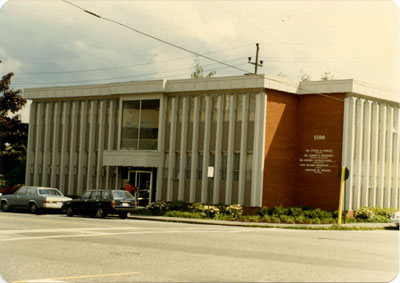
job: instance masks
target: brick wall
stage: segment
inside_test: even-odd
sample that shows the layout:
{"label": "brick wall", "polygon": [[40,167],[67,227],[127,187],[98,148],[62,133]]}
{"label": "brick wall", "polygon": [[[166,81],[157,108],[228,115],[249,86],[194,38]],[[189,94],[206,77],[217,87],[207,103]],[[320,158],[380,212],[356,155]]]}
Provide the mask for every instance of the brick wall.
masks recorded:
{"label": "brick wall", "polygon": [[[307,95],[299,96],[277,91],[267,90],[267,108],[263,198],[263,206],[306,206],[330,210],[337,209],[339,188],[338,170],[341,164],[341,156],[343,121],[343,101],[332,99],[317,95]],[[344,100],[345,94],[330,95]]]}

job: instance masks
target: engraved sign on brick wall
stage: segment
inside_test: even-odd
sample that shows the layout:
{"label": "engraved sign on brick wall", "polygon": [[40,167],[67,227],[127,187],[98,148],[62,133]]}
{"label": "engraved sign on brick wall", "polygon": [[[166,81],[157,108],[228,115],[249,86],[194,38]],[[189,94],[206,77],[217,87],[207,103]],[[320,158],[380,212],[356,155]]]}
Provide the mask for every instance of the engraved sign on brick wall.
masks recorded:
{"label": "engraved sign on brick wall", "polygon": [[[299,166],[304,169],[305,172],[310,173],[321,174],[335,172],[334,168],[337,168],[336,162],[333,157],[334,157],[333,151],[332,149],[320,148],[314,147],[316,148],[305,149],[299,161],[300,162]],[[314,141],[321,141],[325,140],[325,135],[314,135]]]}

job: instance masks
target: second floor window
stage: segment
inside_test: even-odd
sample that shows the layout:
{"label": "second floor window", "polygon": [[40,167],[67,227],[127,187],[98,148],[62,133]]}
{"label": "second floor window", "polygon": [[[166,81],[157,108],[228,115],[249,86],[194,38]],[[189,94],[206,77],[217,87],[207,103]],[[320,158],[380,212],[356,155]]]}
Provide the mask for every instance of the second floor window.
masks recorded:
{"label": "second floor window", "polygon": [[158,142],[159,114],[160,100],[156,99],[157,100],[140,100],[124,101],[122,107],[122,114],[121,149],[138,150],[157,150]]}

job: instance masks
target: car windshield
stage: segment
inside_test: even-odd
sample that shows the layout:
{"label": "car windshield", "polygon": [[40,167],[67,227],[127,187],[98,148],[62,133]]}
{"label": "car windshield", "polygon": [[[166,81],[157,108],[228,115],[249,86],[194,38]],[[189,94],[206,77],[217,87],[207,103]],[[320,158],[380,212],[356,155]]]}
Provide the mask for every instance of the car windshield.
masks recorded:
{"label": "car windshield", "polygon": [[61,196],[63,196],[61,192],[55,189],[39,189],[39,194],[42,195]]}
{"label": "car windshield", "polygon": [[113,198],[116,199],[132,199],[134,198],[129,192],[125,191],[121,191],[123,190],[119,191],[112,191]]}

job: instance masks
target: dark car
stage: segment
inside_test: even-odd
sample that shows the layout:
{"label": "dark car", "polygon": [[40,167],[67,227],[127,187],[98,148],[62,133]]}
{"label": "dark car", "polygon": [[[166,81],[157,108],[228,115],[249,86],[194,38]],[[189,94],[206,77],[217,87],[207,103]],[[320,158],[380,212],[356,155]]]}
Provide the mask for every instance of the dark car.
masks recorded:
{"label": "dark car", "polygon": [[71,200],[64,203],[63,207],[69,217],[77,214],[84,215],[88,215],[92,217],[103,218],[110,214],[118,214],[121,219],[125,219],[128,213],[134,211],[137,204],[136,199],[129,192],[122,190],[91,190],[85,192],[80,198]]}

